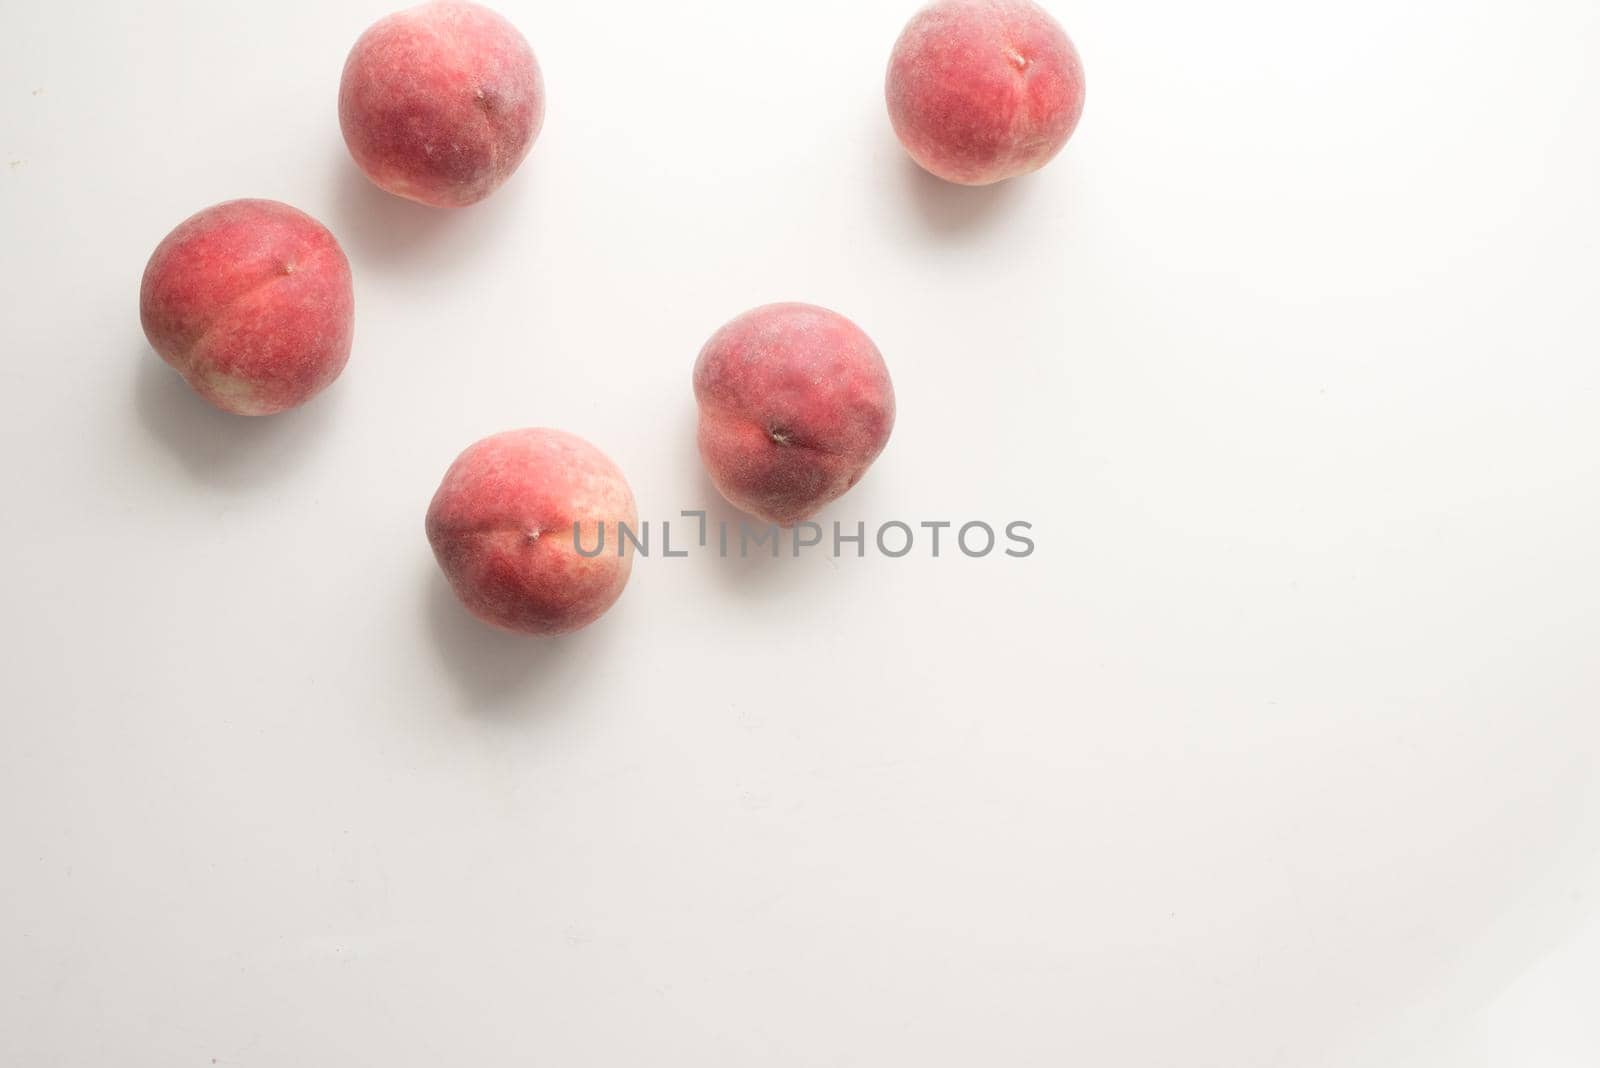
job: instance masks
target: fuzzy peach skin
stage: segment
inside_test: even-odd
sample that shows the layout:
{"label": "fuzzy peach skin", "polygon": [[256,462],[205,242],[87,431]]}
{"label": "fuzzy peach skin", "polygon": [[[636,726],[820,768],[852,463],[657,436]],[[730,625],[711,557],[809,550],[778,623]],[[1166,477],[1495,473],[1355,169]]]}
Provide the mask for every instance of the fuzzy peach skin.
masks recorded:
{"label": "fuzzy peach skin", "polygon": [[387,16],[360,36],[346,61],[339,93],[339,117],[344,138],[358,165],[378,186],[393,194],[437,207],[461,207],[481,201],[506,181],[526,157],[543,125],[545,96],[540,68],[528,43],[511,23],[491,10],[472,3],[439,0]]}
{"label": "fuzzy peach skin", "polygon": [[[438,563],[465,607],[479,619],[508,631],[545,636],[574,632],[594,622],[618,599],[628,581],[633,559],[632,546],[620,540],[619,523],[639,531],[633,495],[620,469],[597,448],[575,435],[552,429],[522,429],[499,434],[473,444],[451,465],[428,510],[425,529]],[[583,556],[577,546],[592,554],[604,536],[604,549],[597,555]]]}
{"label": "fuzzy peach skin", "polygon": [[895,420],[895,400],[888,370],[876,346],[858,326],[837,313],[811,305],[789,303],[764,306],[740,316],[713,335],[700,354],[692,376],[700,413],[698,439],[702,460],[715,486],[733,505],[773,523],[792,527],[853,487],[885,447]]}
{"label": "fuzzy peach skin", "polygon": [[896,43],[889,66],[886,90],[891,121],[900,141],[918,164],[938,177],[963,185],[986,185],[1037,171],[1058,154],[1076,128],[1084,106],[1085,85],[1082,64],[1069,37],[1049,14],[1030,0],[937,0],[914,17]]}
{"label": "fuzzy peach skin", "polygon": [[141,322],[150,344],[202,397],[220,409],[242,415],[270,415],[304,403],[334,381],[346,365],[352,348],[354,303],[348,259],[331,233],[313,218],[281,202],[248,199],[228,202],[203,210],[179,225],[154,251],[143,275],[140,297]]}

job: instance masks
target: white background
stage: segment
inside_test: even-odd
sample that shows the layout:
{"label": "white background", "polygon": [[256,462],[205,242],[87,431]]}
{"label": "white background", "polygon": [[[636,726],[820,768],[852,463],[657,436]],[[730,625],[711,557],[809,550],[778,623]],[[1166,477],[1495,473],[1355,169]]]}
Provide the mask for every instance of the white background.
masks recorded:
{"label": "white background", "polygon": [[[2,3],[0,29],[0,432],[4,442],[0,710],[0,1062],[9,1065],[1109,1066],[1592,1065],[1600,1058],[1600,806],[1594,777],[1600,691],[1600,326],[1596,319],[1600,10],[1589,0],[1312,4],[1279,0],[1057,0],[1088,69],[1088,112],[1068,151],[1042,174],[987,191],[941,186],[906,162],[883,113],[881,73],[911,3],[855,0],[500,4],[533,42],[549,83],[547,128],[521,172],[486,204],[450,215],[391,199],[366,183],[342,148],[334,102],[344,53],[384,2]],[[437,574],[421,529],[431,491],[460,448],[502,428],[553,424],[590,437],[626,470],[646,519],[717,504],[695,458],[690,368],[703,339],[742,309],[774,300],[812,300],[852,316],[877,340],[895,377],[901,418],[884,457],[824,521],[1030,520],[1040,547],[1033,559],[646,560],[601,625],[548,645],[498,635],[464,615]],[[357,348],[344,378],[305,410],[259,422],[212,413],[146,347],[135,309],[143,262],[169,229],[198,208],[239,195],[284,199],[324,220],[348,249],[358,286]]]}

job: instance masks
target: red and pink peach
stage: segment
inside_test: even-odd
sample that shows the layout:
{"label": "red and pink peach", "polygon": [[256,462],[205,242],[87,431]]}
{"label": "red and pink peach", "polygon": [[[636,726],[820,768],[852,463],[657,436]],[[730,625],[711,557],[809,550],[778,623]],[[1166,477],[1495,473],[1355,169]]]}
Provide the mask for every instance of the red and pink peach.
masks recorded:
{"label": "red and pink peach", "polygon": [[545,636],[564,634],[592,624],[618,600],[629,578],[634,551],[620,533],[621,524],[636,532],[638,525],[633,495],[621,471],[608,457],[583,439],[556,429],[524,429],[497,434],[470,446],[449,468],[427,512],[426,532],[437,561],[464,606],[480,620],[509,631]]}
{"label": "red and pink peach", "polygon": [[202,397],[220,409],[243,415],[271,415],[304,403],[332,383],[345,367],[352,348],[354,304],[350,266],[335,237],[313,218],[287,205],[267,200],[235,200],[204,209],[178,226],[155,250],[144,272],[140,297],[141,322],[151,345]]}
{"label": "red and pink peach", "polygon": [[436,207],[462,207],[482,200],[503,184],[523,162],[539,133],[544,119],[545,95],[540,69],[530,46],[513,25],[497,13],[474,3],[437,0],[386,17],[369,28],[354,45],[345,65],[339,92],[339,116],[344,138],[356,162],[372,181],[390,193]]}
{"label": "red and pink peach", "polygon": [[702,349],[692,380],[700,412],[698,439],[702,460],[715,486],[733,505],[773,523],[792,527],[853,487],[885,447],[896,417],[893,387],[881,354],[864,332],[851,321],[822,307],[790,303],[756,308],[721,328]]}
{"label": "red and pink peach", "polygon": [[891,121],[901,142],[918,165],[940,178],[963,185],[986,185],[1037,171],[1061,151],[1079,123],[1086,90],[1081,62],[1069,37],[1049,14],[1030,0],[938,0],[913,17],[895,46],[887,73],[886,92]]}

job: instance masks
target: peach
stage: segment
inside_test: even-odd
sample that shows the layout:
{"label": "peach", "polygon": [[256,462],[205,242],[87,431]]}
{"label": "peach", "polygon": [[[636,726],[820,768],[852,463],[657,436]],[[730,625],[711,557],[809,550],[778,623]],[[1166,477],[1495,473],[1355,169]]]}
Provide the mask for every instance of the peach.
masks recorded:
{"label": "peach", "polygon": [[895,419],[892,383],[881,354],[864,332],[844,316],[819,307],[791,303],[766,306],[740,316],[717,332],[701,351],[692,376],[700,413],[698,439],[702,460],[715,486],[733,505],[775,524],[792,527],[853,487],[885,447]]}
{"label": "peach", "polygon": [[439,0],[384,17],[357,40],[344,67],[339,94],[339,117],[344,138],[357,164],[375,184],[393,194],[437,207],[461,207],[481,201],[506,181],[524,160],[543,126],[545,95],[540,68],[528,43],[511,23],[491,10],[472,3]]}
{"label": "peach", "polygon": [[621,538],[620,525],[638,531],[634,497],[621,471],[604,453],[575,435],[552,429],[524,429],[497,434],[472,445],[450,466],[426,514],[426,533],[437,560],[459,599],[474,616],[501,629],[536,635],[557,635],[578,630],[596,621],[620,596],[630,576],[633,549]]}
{"label": "peach", "polygon": [[897,42],[888,69],[886,91],[891,121],[900,140],[917,164],[940,178],[963,185],[985,185],[1037,171],[1058,154],[1074,131],[1082,113],[1085,87],[1081,62],[1069,37],[1049,14],[1030,0],[938,0],[914,16]]}
{"label": "peach", "polygon": [[270,415],[302,404],[332,383],[345,367],[352,348],[354,302],[349,262],[333,235],[310,216],[277,201],[245,199],[226,202],[201,211],[178,226],[157,247],[144,271],[140,297],[141,322],[151,346],[205,399],[220,409],[243,415]]}

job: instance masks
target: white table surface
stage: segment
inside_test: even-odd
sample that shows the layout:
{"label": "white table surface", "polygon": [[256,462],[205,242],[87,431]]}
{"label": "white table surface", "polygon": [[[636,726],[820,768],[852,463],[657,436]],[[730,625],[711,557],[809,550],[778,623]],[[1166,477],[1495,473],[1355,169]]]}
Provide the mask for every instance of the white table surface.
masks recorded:
{"label": "white table surface", "polygon": [[[0,7],[0,281],[5,591],[0,610],[0,1064],[19,1065],[1047,1066],[1594,1065],[1599,961],[1600,326],[1596,318],[1600,9],[1589,1],[1056,2],[1088,68],[1088,112],[1067,153],[1042,174],[988,191],[942,186],[906,162],[883,113],[882,68],[911,4],[857,0],[503,4],[544,64],[550,117],[530,160],[490,202],[450,215],[385,197],[356,172],[337,131],[334,95],[346,50],[384,2],[3,3]],[[553,424],[590,437],[625,468],[646,519],[717,504],[695,458],[690,368],[703,339],[734,313],[776,299],[828,304],[872,333],[894,373],[901,417],[886,454],[824,521],[1030,520],[1039,546],[1031,559],[642,559],[618,608],[583,635],[540,646],[483,629],[451,600],[421,533],[427,499],[459,449],[502,428]],[[352,257],[358,299],[357,348],[344,378],[305,410],[259,422],[212,413],[147,348],[135,311],[140,273],[156,242],[191,211],[238,195],[285,199],[329,224]]]}

